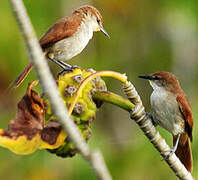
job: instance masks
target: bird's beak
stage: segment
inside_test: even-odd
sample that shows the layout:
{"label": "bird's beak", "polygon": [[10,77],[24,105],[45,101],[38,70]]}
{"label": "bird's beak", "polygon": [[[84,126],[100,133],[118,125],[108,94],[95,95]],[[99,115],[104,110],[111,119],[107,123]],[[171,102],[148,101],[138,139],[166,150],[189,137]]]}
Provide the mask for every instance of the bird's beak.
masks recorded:
{"label": "bird's beak", "polygon": [[141,75],[137,77],[144,79],[153,80],[153,76],[147,75]]}
{"label": "bird's beak", "polygon": [[111,37],[109,35],[102,25],[100,25],[100,29],[105,35],[106,36],[109,38]]}

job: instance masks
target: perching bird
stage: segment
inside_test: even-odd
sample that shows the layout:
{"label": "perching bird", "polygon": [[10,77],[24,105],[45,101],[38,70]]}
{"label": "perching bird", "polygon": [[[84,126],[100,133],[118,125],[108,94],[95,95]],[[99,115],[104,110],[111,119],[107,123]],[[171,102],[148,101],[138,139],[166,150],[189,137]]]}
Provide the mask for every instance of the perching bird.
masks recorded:
{"label": "perching bird", "polygon": [[[82,52],[83,49],[85,48],[89,41],[93,36],[93,32],[98,31],[102,31],[108,38],[109,36],[105,30],[102,25],[103,19],[100,13],[97,9],[92,6],[84,6],[77,9],[69,16],[63,18],[59,20],[49,28],[45,34],[42,37],[39,42],[42,49],[47,58],[54,62],[64,69],[66,70],[70,69],[71,71],[72,66],[68,64],[63,62],[68,60]],[[15,88],[19,86],[33,67],[33,63],[31,61],[25,68],[16,79],[13,84]]]}
{"label": "perching bird", "polygon": [[191,149],[189,139],[192,141],[193,118],[192,113],[191,107],[187,98],[184,92],[180,86],[178,79],[170,72],[157,72],[151,75],[142,75],[138,77],[148,79],[153,89],[153,91],[150,97],[152,112],[153,119],[155,124],[159,125],[168,131],[173,135],[173,147],[168,157],[175,152],[180,160],[184,165],[188,171],[192,171],[193,162]]}

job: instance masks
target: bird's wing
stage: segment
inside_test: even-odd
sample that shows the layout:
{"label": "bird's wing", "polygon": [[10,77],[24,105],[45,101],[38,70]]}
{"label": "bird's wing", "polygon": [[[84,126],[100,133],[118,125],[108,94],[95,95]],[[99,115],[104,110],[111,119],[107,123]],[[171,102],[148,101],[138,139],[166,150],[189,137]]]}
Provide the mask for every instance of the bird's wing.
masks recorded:
{"label": "bird's wing", "polygon": [[49,28],[45,34],[42,37],[39,42],[41,46],[43,49],[47,48],[56,42],[60,40],[68,37],[72,35],[77,31],[79,26],[80,26],[82,18],[83,17],[78,14],[73,14],[72,16],[68,16],[63,18],[59,20]]}
{"label": "bird's wing", "polygon": [[191,142],[192,140],[192,133],[193,123],[193,119],[191,107],[187,98],[185,94],[183,92],[182,95],[178,95],[177,97],[177,101],[179,105],[180,110],[184,118],[186,126],[186,129],[185,129],[187,133],[190,138]]}

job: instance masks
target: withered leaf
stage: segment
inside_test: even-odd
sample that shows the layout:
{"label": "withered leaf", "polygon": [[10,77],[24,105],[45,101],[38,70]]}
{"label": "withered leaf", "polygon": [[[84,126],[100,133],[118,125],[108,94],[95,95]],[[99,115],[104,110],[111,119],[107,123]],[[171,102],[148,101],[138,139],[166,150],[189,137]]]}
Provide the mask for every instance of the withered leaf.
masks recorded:
{"label": "withered leaf", "polygon": [[15,119],[14,119],[9,123],[7,131],[0,129],[0,146],[7,148],[14,152],[18,154],[28,154],[32,153],[37,150],[42,149],[55,149],[62,145],[67,135],[64,132],[58,122],[49,121],[46,125],[44,125],[45,113],[45,109],[44,105],[43,100],[36,91],[32,90],[33,87],[37,85],[38,81],[34,81],[33,83],[29,83],[27,89],[26,93],[20,101],[19,100],[17,114]]}
{"label": "withered leaf", "polygon": [[45,114],[45,110],[42,98],[33,90],[31,89],[39,82],[35,81],[33,83],[29,83],[28,86],[26,93],[20,101],[19,100],[18,107],[18,111],[15,119],[10,122],[8,126],[8,131],[5,131],[5,136],[10,136],[8,137],[16,138],[23,135],[26,135],[28,140],[31,140],[34,136],[37,133],[43,129],[43,126]]}

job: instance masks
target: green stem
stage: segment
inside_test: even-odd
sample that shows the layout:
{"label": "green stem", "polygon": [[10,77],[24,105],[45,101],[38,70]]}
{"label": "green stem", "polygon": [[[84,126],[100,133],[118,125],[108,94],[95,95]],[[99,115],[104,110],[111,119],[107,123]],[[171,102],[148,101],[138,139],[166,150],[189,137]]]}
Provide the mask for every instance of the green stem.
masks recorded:
{"label": "green stem", "polygon": [[126,99],[121,96],[111,92],[107,91],[96,91],[93,95],[93,99],[100,100],[104,102],[110,103],[115,105],[123,109],[124,109],[129,112],[130,110],[131,112],[131,109],[135,107],[135,105],[131,103],[128,99]]}

